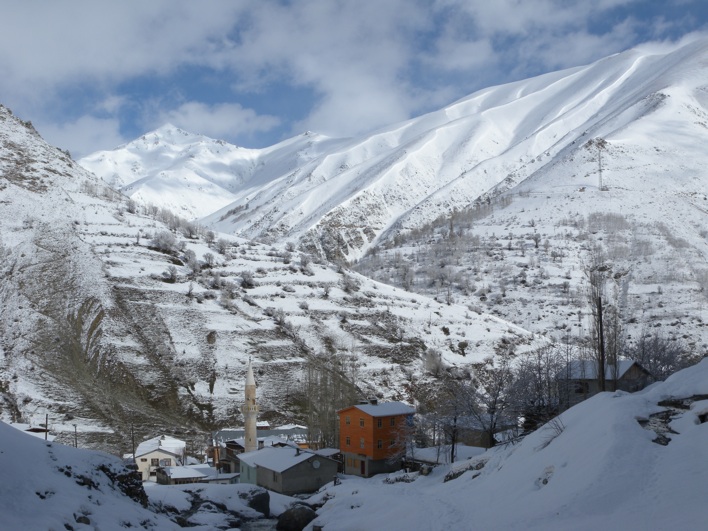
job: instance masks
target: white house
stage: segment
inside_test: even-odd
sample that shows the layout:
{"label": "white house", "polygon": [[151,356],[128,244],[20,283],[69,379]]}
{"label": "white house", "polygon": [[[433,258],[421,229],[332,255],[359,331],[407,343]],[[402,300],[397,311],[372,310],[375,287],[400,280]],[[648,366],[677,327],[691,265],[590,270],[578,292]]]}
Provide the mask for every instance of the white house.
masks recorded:
{"label": "white house", "polygon": [[161,435],[143,442],[137,447],[135,454],[135,463],[142,476],[142,480],[146,481],[150,480],[155,481],[157,468],[164,467],[176,466],[185,464],[186,442],[167,436]]}

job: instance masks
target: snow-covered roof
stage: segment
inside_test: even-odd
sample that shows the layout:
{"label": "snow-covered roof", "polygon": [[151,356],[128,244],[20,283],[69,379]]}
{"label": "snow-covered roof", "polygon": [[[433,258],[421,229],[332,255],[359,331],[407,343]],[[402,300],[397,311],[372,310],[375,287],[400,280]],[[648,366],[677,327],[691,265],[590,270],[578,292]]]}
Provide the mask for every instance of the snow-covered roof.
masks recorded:
{"label": "snow-covered roof", "polygon": [[179,479],[192,478],[199,479],[206,478],[207,474],[203,473],[200,469],[192,466],[175,466],[171,467],[164,467],[163,470],[165,474],[169,477],[173,479]]}
{"label": "snow-covered roof", "polygon": [[41,439],[45,439],[45,434],[47,441],[51,442],[55,440],[56,436],[48,433],[46,428],[41,427],[33,426],[29,424],[19,423],[6,423],[18,430],[22,431],[27,434]]}
{"label": "snow-covered roof", "polygon": [[[287,425],[289,426],[263,430],[259,429],[257,435],[258,440],[263,441],[265,445],[267,440],[272,437],[279,437],[287,441],[301,441],[306,439],[307,431],[305,427],[294,425]],[[218,442],[235,441],[243,446],[243,440],[245,436],[245,429],[224,429],[214,433],[213,436],[214,440]]]}
{"label": "snow-covered roof", "polygon": [[[272,436],[258,437],[257,440],[260,446],[261,442],[264,447],[270,447],[280,445],[285,445],[289,443],[288,439],[284,437],[275,435],[276,436]],[[233,442],[240,446],[245,448],[245,438],[239,437],[240,438],[230,439],[224,442]]]}
{"label": "snow-covered roof", "polygon": [[159,450],[178,456],[182,455],[186,447],[186,443],[183,441],[169,436],[161,435],[145,441],[139,444],[135,453],[136,457],[150,453]]}
{"label": "snow-covered roof", "polygon": [[321,448],[323,449],[315,450],[314,452],[315,454],[330,458],[335,455],[341,453],[341,450],[337,448]]}
{"label": "snow-covered roof", "polygon": [[316,456],[316,454],[289,447],[272,447],[238,455],[239,459],[250,467],[258,466],[279,473],[289,469],[298,464]]}
{"label": "snow-covered roof", "polygon": [[[598,363],[594,360],[574,360],[569,362],[566,370],[561,370],[558,374],[558,379],[597,379],[597,371]],[[627,371],[636,363],[634,360],[619,360],[619,370],[617,374],[617,378],[622,378]],[[614,378],[614,366],[607,364],[605,368],[605,378],[610,379]]]}
{"label": "snow-covered roof", "polygon": [[360,404],[352,406],[373,417],[379,417],[414,414],[416,409],[402,402],[392,401],[394,402],[387,402],[375,404]]}

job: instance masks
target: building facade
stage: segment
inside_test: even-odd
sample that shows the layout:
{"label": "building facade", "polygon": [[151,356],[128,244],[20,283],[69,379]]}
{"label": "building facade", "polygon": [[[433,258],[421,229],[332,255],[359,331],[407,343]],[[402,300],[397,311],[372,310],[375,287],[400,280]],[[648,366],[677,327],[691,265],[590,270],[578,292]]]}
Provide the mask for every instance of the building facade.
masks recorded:
{"label": "building facade", "polygon": [[338,462],[310,451],[292,447],[270,447],[258,451],[241,454],[240,459],[240,483],[248,483],[257,485],[272,491],[287,495],[301,494],[314,492],[333,479],[337,472]]}
{"label": "building facade", "polygon": [[142,477],[142,481],[156,480],[157,469],[161,467],[169,467],[185,464],[186,442],[168,436],[162,435],[153,438],[143,442],[136,448],[135,455],[135,463]]}
{"label": "building facade", "polygon": [[344,462],[344,473],[366,477],[400,469],[402,459],[405,454],[405,442],[412,425],[412,420],[415,409],[401,402],[379,403],[375,402],[348,407],[339,411],[340,448]]}

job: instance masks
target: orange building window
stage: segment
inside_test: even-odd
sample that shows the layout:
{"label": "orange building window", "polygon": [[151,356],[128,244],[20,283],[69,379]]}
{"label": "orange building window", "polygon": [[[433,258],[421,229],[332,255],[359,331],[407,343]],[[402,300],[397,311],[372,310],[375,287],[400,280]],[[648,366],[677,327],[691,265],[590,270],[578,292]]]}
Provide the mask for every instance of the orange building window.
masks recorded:
{"label": "orange building window", "polygon": [[377,420],[377,427],[380,428],[382,427],[382,419],[380,418],[378,419]]}
{"label": "orange building window", "polygon": [[362,429],[365,425],[364,418],[360,418],[359,421],[360,427],[362,427]]}
{"label": "orange building window", "polygon": [[350,418],[351,417],[347,416],[345,418],[345,423],[346,425],[350,425]]}
{"label": "orange building window", "polygon": [[377,442],[377,448],[381,449],[382,447],[383,449],[383,442],[380,438]]}
{"label": "orange building window", "polygon": [[350,446],[351,445],[351,441],[350,436],[347,436],[346,439],[346,446]]}
{"label": "orange building window", "polygon": [[365,448],[365,440],[362,436],[362,438],[360,438],[360,448]]}

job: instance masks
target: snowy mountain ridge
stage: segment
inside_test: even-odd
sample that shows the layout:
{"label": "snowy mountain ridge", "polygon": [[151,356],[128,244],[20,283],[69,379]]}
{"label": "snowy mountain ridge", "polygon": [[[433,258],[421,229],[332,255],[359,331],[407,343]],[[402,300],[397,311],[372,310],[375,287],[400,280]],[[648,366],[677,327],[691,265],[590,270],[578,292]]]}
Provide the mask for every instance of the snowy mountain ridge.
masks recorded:
{"label": "snowy mountain ridge", "polygon": [[324,146],[332,144],[331,139],[311,133],[305,133],[265,149],[248,149],[232,145],[226,142],[187,132],[168,123],[160,128],[114,150],[95,153],[82,159],[81,164],[103,178],[110,185],[139,202],[168,208],[188,219],[201,218],[235,201],[238,197],[237,193],[245,188],[257,187],[282,173],[292,171],[296,166],[320,153]]}
{"label": "snowy mountain ridge", "polygon": [[[705,80],[702,67],[708,56],[708,41],[704,38],[670,49],[653,46],[639,47],[588,65],[479,91],[442,109],[356,139],[316,143],[318,148],[303,153],[297,138],[286,142],[299,148],[285,152],[287,161],[271,164],[271,148],[258,152],[268,171],[244,170],[238,175],[254,175],[248,180],[231,179],[229,202],[202,221],[225,233],[269,241],[298,240],[311,252],[355,261],[370,248],[402,231],[413,229],[454,210],[466,208],[476,201],[512,188],[533,175],[543,174],[562,160],[581,153],[587,141],[600,136],[614,146],[651,147],[653,143],[687,142],[698,147],[704,134]],[[120,161],[125,157],[125,148],[84,158],[80,163],[106,179],[105,164],[111,164],[113,174],[126,175],[128,167]],[[665,129],[666,119],[677,134],[670,138],[648,137],[640,131]],[[674,161],[664,162],[647,151],[648,162],[659,164],[663,170],[674,173]],[[182,185],[170,179],[168,189],[180,190]],[[669,102],[672,114],[656,112]],[[619,183],[626,177],[616,171]],[[103,160],[104,167],[96,163],[97,157]],[[686,182],[687,191],[696,191]]]}

